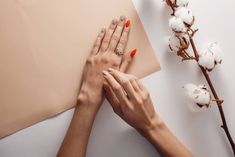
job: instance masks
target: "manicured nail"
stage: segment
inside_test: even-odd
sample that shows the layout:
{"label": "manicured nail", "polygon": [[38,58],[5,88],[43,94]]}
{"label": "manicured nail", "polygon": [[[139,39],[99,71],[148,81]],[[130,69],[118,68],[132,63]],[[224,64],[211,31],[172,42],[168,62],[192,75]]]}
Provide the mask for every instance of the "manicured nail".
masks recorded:
{"label": "manicured nail", "polygon": [[125,16],[121,16],[120,19],[120,21],[124,21],[126,17]]}
{"label": "manicured nail", "polygon": [[107,75],[108,72],[104,70],[103,69],[102,73],[104,76],[108,76]]}
{"label": "manicured nail", "polygon": [[114,20],[113,18],[112,23],[114,26],[117,22],[117,20],[115,19]]}
{"label": "manicured nail", "polygon": [[114,70],[115,69],[109,68],[108,67],[108,72],[113,72]]}
{"label": "manicured nail", "polygon": [[127,20],[125,24],[126,29],[127,28],[130,27],[130,20]]}
{"label": "manicured nail", "polygon": [[101,33],[104,33],[105,32],[105,28],[102,28],[101,31]]}
{"label": "manicured nail", "polygon": [[137,51],[137,49],[133,49],[130,54],[131,59],[132,58],[136,55]]}

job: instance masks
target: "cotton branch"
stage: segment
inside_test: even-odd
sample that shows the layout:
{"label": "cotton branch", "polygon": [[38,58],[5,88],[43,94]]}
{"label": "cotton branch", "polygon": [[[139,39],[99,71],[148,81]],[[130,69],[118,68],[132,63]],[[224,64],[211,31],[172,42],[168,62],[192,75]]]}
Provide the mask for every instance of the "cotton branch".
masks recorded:
{"label": "cotton branch", "polygon": [[[233,151],[235,157],[235,145],[232,138],[228,128],[224,113],[222,103],[224,102],[219,97],[213,85],[208,72],[209,71],[213,70],[216,64],[221,64],[222,60],[219,53],[211,53],[210,50],[217,50],[213,44],[209,45],[211,49],[207,49],[209,52],[202,55],[205,58],[209,58],[210,62],[206,64],[205,60],[201,59],[195,44],[193,38],[198,29],[194,30],[191,28],[196,18],[192,15],[191,11],[187,8],[188,4],[188,0],[165,0],[167,4],[173,11],[172,15],[173,17],[169,20],[169,24],[173,32],[173,36],[169,40],[169,46],[171,50],[177,52],[177,55],[181,57],[182,61],[187,60],[192,60],[196,61],[204,76],[209,86],[218,108],[222,122],[221,128],[223,129],[225,133]],[[194,92],[193,94],[198,94],[195,98],[202,98],[194,100],[199,107],[208,106],[207,102],[211,101],[209,96],[205,97],[206,92],[203,88],[190,85],[190,86]],[[191,46],[194,54],[194,56],[190,56],[187,52],[188,46]],[[197,103],[199,102],[206,102],[203,104]],[[200,95],[200,92],[204,94],[205,95]],[[185,33],[187,36],[186,38]]]}

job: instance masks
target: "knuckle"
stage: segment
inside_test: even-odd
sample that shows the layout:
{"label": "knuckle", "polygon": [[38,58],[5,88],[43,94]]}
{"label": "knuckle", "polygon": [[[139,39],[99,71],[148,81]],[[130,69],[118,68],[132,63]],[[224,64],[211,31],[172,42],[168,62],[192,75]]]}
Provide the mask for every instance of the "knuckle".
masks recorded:
{"label": "knuckle", "polygon": [[137,81],[139,79],[135,76],[130,74],[128,74],[128,78],[133,81]]}
{"label": "knuckle", "polygon": [[130,82],[132,82],[137,81],[132,77],[129,78]]}
{"label": "knuckle", "polygon": [[128,86],[129,82],[130,81],[126,79],[122,81],[123,86]]}
{"label": "knuckle", "polygon": [[129,81],[133,83],[133,82],[137,81],[137,78],[135,77],[130,76],[129,79]]}
{"label": "knuckle", "polygon": [[138,98],[137,97],[136,101],[138,105],[143,105],[144,101],[142,99]]}
{"label": "knuckle", "polygon": [[117,92],[121,91],[122,89],[120,85],[115,85],[114,87],[114,91]]}
{"label": "knuckle", "polygon": [[150,96],[148,92],[144,92],[143,97],[144,102],[146,102],[149,98]]}

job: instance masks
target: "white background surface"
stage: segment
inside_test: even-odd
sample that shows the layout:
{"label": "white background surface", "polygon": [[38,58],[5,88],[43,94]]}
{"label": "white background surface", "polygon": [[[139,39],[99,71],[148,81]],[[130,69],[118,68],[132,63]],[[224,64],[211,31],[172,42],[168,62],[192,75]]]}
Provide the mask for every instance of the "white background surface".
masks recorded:
{"label": "white background surface", "polygon": [[[181,86],[192,81],[197,84],[204,83],[204,79],[195,64],[186,62],[182,63],[176,56],[166,52],[166,47],[163,39],[169,34],[168,21],[170,10],[166,9],[161,0],[133,0],[152,44],[159,58],[162,68],[160,72],[151,75],[143,79],[142,81],[149,91],[155,105],[157,111],[170,128],[176,135],[193,153],[196,157],[228,157],[232,156],[232,152],[223,131],[219,127],[221,122],[216,106],[213,106],[205,112],[197,113],[191,113],[187,108],[183,93]],[[235,140],[235,113],[235,105],[234,107],[235,98],[234,94],[235,88],[234,82],[235,78],[234,62],[235,54],[234,50],[235,24],[235,20],[233,16],[235,15],[235,0],[191,0],[190,6],[196,15],[196,25],[200,30],[196,37],[196,43],[200,48],[205,42],[212,41],[217,41],[223,48],[225,55],[223,64],[215,69],[211,74],[213,82],[220,96],[225,100],[224,105],[224,109],[229,127],[233,137]],[[156,157],[157,153],[151,145],[134,130],[127,125],[115,115],[106,101],[99,112],[95,122],[89,142],[87,153],[87,157]],[[73,113],[73,109],[60,115],[37,124],[1,140],[0,141],[0,157],[55,157],[57,152],[65,134]]]}

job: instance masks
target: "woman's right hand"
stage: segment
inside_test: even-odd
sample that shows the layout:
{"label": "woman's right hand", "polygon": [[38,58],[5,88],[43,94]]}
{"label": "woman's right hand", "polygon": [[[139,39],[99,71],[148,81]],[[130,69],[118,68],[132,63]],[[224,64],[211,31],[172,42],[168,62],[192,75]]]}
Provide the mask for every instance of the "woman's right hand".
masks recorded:
{"label": "woman's right hand", "polygon": [[106,97],[112,106],[113,110],[117,114],[125,121],[134,128],[142,134],[145,134],[154,129],[162,122],[159,117],[155,112],[151,99],[148,92],[142,84],[138,80],[135,76],[123,73],[113,69],[108,69],[108,71],[103,71],[103,75],[107,82],[104,85]]}
{"label": "woman's right hand", "polygon": [[148,92],[143,85],[139,82],[137,78],[131,75],[125,74],[114,69],[110,69],[107,71],[103,71],[103,75],[107,82],[104,85],[106,97],[112,106],[115,113],[116,113],[126,122],[133,127],[149,141],[159,152],[162,156],[173,157],[194,157],[191,153],[174,135],[167,127],[154,110],[152,102]]}

